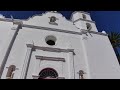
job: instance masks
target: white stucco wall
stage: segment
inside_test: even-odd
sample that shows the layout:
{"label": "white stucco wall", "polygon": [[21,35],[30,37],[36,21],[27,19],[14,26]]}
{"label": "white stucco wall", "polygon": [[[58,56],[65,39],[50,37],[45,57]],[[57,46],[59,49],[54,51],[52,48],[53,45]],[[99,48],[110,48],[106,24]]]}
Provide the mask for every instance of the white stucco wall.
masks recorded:
{"label": "white stucco wall", "polygon": [[8,22],[0,21],[0,66],[7,50],[11,40],[15,31],[16,30],[12,30],[12,26],[13,28],[14,26],[12,22]]}
{"label": "white stucco wall", "polygon": [[[70,31],[74,31],[79,32],[79,30],[74,26],[72,21],[66,19],[62,14],[58,13],[56,13],[46,12],[45,14],[34,16],[28,19],[29,20],[24,20],[23,23],[25,24],[39,26],[53,28],[66,30]],[[58,25],[53,25],[49,24],[50,20],[51,15],[52,16],[55,16],[57,18],[56,23],[58,23]]]}
{"label": "white stucco wall", "polygon": [[[27,79],[33,79],[32,75],[39,75],[39,74],[42,69],[50,67],[55,69],[58,73],[60,77],[64,77],[67,79],[79,79],[79,73],[78,75],[79,70],[83,70],[86,74],[85,73],[84,78],[88,79],[115,78],[120,78],[120,67],[116,57],[113,49],[107,36],[102,35],[98,34],[94,34],[92,33],[87,36],[86,35],[81,33],[81,29],[86,29],[85,23],[87,23],[87,21],[82,21],[76,22],[73,26],[73,22],[66,19],[59,13],[54,13],[48,12],[44,14],[32,17],[27,20],[23,20],[23,25],[25,25],[43,27],[54,29],[58,29],[62,30],[73,31],[71,32],[67,32],[61,31],[62,32],[48,30],[50,29],[44,30],[43,28],[39,28],[39,29],[34,27],[32,28],[25,27],[25,26],[20,29],[18,33],[9,56],[2,75],[2,79],[6,79],[6,74],[8,70],[9,69],[5,67],[9,67],[11,65],[15,65],[17,69],[15,70],[13,79],[17,79],[21,78],[24,63],[25,63],[28,48],[26,44],[33,44],[33,42],[35,46],[44,47],[56,48],[65,49],[73,49],[75,54],[74,56],[72,52],[54,52],[39,50],[37,49],[34,51],[32,53],[29,66],[27,75]],[[8,46],[15,31],[16,30],[11,30],[12,27],[17,27],[17,25],[13,25],[13,23],[7,22],[3,22],[2,20],[0,27],[0,51],[3,53],[0,53],[0,59],[1,57],[0,63],[2,62]],[[41,61],[40,59],[36,59],[36,55],[40,56],[55,57],[64,58],[66,62],[58,61]],[[57,38],[56,43],[54,46],[50,46],[46,44],[45,39],[47,35],[52,35],[56,37]],[[55,16],[59,19],[56,21],[58,24],[58,26],[49,24],[49,17],[52,17],[50,16]],[[92,27],[92,31],[97,32],[98,32],[95,23],[91,23]],[[75,13],[75,17],[74,15],[73,18],[77,19],[79,15]],[[90,15],[87,14],[87,19],[91,21]],[[72,33],[72,32],[77,32],[79,33]]]}
{"label": "white stucco wall", "polygon": [[90,76],[91,79],[111,79],[120,78],[120,67],[117,59],[111,44],[107,36],[92,34],[88,36],[84,36],[87,37],[87,40],[84,40],[84,44],[86,48],[88,63],[89,64]]}
{"label": "white stucco wall", "polygon": [[[81,69],[86,69],[85,61],[84,60],[84,56],[82,52],[81,37],[79,35],[69,34],[57,32],[49,31],[45,31],[37,29],[34,29],[24,28],[20,30],[18,35],[14,44],[11,52],[7,63],[6,66],[8,66],[12,64],[15,64],[19,70],[16,70],[15,78],[19,78],[20,76],[20,75],[24,61],[24,60],[26,53],[27,48],[26,45],[27,44],[31,44],[32,40],[36,46],[52,47],[48,45],[47,45],[45,41],[45,37],[49,35],[54,35],[57,39],[56,45],[54,46],[53,47],[53,48],[70,49],[75,49],[75,53],[76,55],[74,57],[76,72],[75,71],[76,75],[76,78],[79,78],[79,75],[77,73],[81,67]],[[31,68],[34,67],[34,63],[32,63],[33,62],[37,60],[35,60],[35,56],[34,54],[42,56],[42,55],[45,56],[58,57],[65,58],[66,62],[65,62],[66,64],[64,69],[62,69],[66,71],[64,72],[66,78],[68,78],[68,73],[65,73],[68,72],[68,67],[68,63],[67,63],[69,59],[69,54],[48,52],[38,51],[40,50],[36,51],[35,51],[32,57],[33,58],[34,58],[33,60],[31,59],[31,64],[29,65],[32,65]],[[56,67],[60,67],[58,62],[57,62],[54,64]],[[33,72],[35,71],[33,70],[31,74],[30,72],[30,75],[33,74],[37,74]],[[31,78],[31,76],[28,75],[28,78]],[[54,62],[48,62],[51,64]],[[40,71],[42,69],[38,69],[40,73]],[[72,68],[71,68],[71,70],[74,70]],[[29,69],[30,71],[31,73],[31,69]],[[5,71],[4,75],[6,73]],[[73,62],[72,60],[71,63]],[[72,72],[74,71],[72,71],[70,71]],[[47,65],[46,66],[47,68]],[[72,77],[73,79],[73,76]]]}

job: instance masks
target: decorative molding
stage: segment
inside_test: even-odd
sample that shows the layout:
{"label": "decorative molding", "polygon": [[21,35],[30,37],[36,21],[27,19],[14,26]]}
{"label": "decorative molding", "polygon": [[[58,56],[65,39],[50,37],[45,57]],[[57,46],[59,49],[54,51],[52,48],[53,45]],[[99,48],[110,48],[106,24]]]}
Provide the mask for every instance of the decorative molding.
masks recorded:
{"label": "decorative molding", "polygon": [[[19,23],[19,29],[21,29],[23,27],[32,28],[36,29],[40,29],[44,30],[53,31],[60,32],[73,34],[80,35],[85,34],[82,32],[68,31],[69,30],[58,29],[46,27],[37,26],[24,24],[23,23],[22,21],[18,19],[4,18],[0,18],[0,21],[13,22],[13,24],[17,24],[18,25]],[[108,34],[102,33],[101,32],[89,31],[89,33],[92,33],[102,35],[108,36]],[[94,21],[86,20],[81,18],[75,21],[74,21],[73,25],[76,21],[81,20],[90,22],[95,23]],[[81,12],[80,10],[79,12]],[[82,11],[82,13],[83,13],[83,12]],[[86,29],[86,31],[87,31],[87,30]]]}
{"label": "decorative molding", "polygon": [[23,29],[22,28],[22,26],[23,22],[21,20],[17,19],[5,18],[0,18],[0,21],[11,22],[13,23],[13,25],[15,24],[19,26],[15,29],[16,28],[12,27],[11,30]]}
{"label": "decorative molding", "polygon": [[101,32],[91,31],[90,31],[83,29],[81,29],[81,30],[83,34],[90,33],[101,35],[107,36],[109,35]]}
{"label": "decorative molding", "polygon": [[52,31],[60,32],[73,34],[79,35],[83,35],[82,34],[81,32],[70,31],[61,29],[52,28],[46,27],[44,27],[32,25],[23,24],[22,27],[32,28],[37,29],[45,30]]}
{"label": "decorative molding", "polygon": [[[13,22],[15,24],[19,24],[19,28],[21,29],[23,27],[31,28],[44,30],[53,31],[60,32],[73,34],[80,35],[85,34],[82,32],[68,31],[69,30],[58,29],[46,27],[37,26],[24,24],[22,24],[24,23],[20,20],[13,19],[15,20],[8,18],[0,18],[0,22],[1,21]],[[102,33],[101,32],[89,31],[89,33],[92,33],[102,35],[108,36],[108,34]],[[87,21],[94,23],[96,23],[94,21],[86,20]],[[88,32],[88,30],[81,29],[83,30]],[[77,19],[80,20],[85,20],[83,19],[79,18],[81,19]],[[75,20],[74,22],[76,22]]]}
{"label": "decorative molding", "polygon": [[33,51],[33,47],[27,47],[27,50],[26,55],[24,61],[24,63],[22,69],[20,78],[22,79],[26,79],[28,70],[31,57]]}
{"label": "decorative molding", "polygon": [[[19,70],[19,68],[15,68],[15,70]],[[10,67],[5,67],[8,69]]]}
{"label": "decorative molding", "polygon": [[76,20],[72,23],[74,23],[80,20],[82,21],[86,21],[91,23],[95,23],[95,21],[88,20],[80,18]]}
{"label": "decorative molding", "polygon": [[58,24],[54,22],[53,24],[53,22],[49,22],[49,24],[54,25],[58,25]]}
{"label": "decorative molding", "polygon": [[13,24],[21,25],[21,28],[23,23],[23,22],[19,20],[13,20]]}
{"label": "decorative molding", "polygon": [[90,13],[83,11],[77,11],[84,14],[90,15]]}
{"label": "decorative molding", "polygon": [[[39,75],[32,75],[33,79],[38,79],[39,77]],[[58,78],[54,78],[57,79],[65,79],[65,77],[56,77]]]}
{"label": "decorative molding", "polygon": [[65,77],[57,77],[57,79],[65,79]]}
{"label": "decorative molding", "polygon": [[65,30],[52,28],[44,27],[39,26],[29,25],[24,24],[21,26],[25,27],[32,28],[45,30],[52,31],[60,32],[73,34],[80,35],[85,34],[87,32],[91,33],[96,34],[107,36],[109,35],[101,32],[91,31],[90,31],[83,29],[80,30],[83,32],[78,32]]}
{"label": "decorative molding", "polygon": [[107,36],[109,35],[101,32],[89,31],[90,33],[102,35]]}
{"label": "decorative molding", "polygon": [[39,75],[32,75],[33,79],[38,79],[39,77]]}
{"label": "decorative molding", "polygon": [[[18,24],[16,25],[20,24],[22,26],[19,28],[24,27],[37,29],[41,29],[45,30],[52,31],[60,32],[73,34],[82,35],[82,33],[80,32],[71,31],[60,29],[51,28],[38,26],[31,25],[23,24],[23,22],[22,21],[18,19],[4,18],[0,18],[0,21],[13,22],[13,24]],[[52,24],[53,24],[53,23],[52,22]]]}
{"label": "decorative molding", "polygon": [[12,22],[13,22],[13,20],[9,18],[0,18],[0,21]]}
{"label": "decorative molding", "polygon": [[0,21],[13,22],[13,24],[18,24],[16,25],[21,24],[24,23],[22,21],[18,19],[6,18],[0,18]]}
{"label": "decorative molding", "polygon": [[41,56],[37,56],[36,54],[36,59],[44,60],[53,61],[60,61],[65,62],[65,59],[64,58],[54,57]]}
{"label": "decorative molding", "polygon": [[38,46],[34,46],[31,44],[27,44],[27,47],[33,48],[32,47],[35,49],[46,51],[55,52],[63,52],[68,53],[69,52],[73,52],[75,56],[74,49],[63,49],[57,48],[45,47]]}
{"label": "decorative molding", "polygon": [[5,65],[8,59],[10,53],[15,40],[17,36],[21,26],[19,23],[18,25],[15,32],[14,33],[14,34],[11,40],[7,49],[4,57],[1,64],[0,73],[0,79],[2,77],[3,71],[5,67]]}

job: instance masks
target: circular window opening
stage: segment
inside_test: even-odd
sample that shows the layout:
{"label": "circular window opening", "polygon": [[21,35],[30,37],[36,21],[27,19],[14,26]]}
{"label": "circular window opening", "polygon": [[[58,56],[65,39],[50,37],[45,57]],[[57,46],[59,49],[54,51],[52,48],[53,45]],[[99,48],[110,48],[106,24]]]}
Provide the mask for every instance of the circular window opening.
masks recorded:
{"label": "circular window opening", "polygon": [[52,46],[55,45],[56,39],[56,37],[52,36],[47,36],[45,40],[47,44]]}

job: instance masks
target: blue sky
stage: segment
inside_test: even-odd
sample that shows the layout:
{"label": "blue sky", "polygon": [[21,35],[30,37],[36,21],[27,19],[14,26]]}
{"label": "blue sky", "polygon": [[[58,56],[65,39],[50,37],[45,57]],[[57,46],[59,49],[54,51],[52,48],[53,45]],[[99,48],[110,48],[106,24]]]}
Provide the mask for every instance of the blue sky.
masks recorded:
{"label": "blue sky", "polygon": [[120,11],[92,11],[90,12],[93,20],[96,21],[96,24],[99,30],[100,31],[105,30],[107,32],[113,31],[118,32],[120,32]]}
{"label": "blue sky", "polygon": [[[120,32],[120,11],[88,11],[91,15],[92,19],[96,22],[97,27],[99,31],[103,31],[103,30],[107,32],[113,31],[118,32]],[[6,17],[10,17],[11,15],[15,18],[24,19],[26,19],[33,15],[38,14],[40,14],[46,11],[0,11],[0,13],[6,16]],[[73,11],[59,11],[68,19],[70,18],[71,14]]]}

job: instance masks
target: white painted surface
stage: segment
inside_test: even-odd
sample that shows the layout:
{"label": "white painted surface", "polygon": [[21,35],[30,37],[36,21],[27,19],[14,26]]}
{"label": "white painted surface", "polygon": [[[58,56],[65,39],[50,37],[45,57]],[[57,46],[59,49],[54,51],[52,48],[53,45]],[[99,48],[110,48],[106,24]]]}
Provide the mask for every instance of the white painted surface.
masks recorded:
{"label": "white painted surface", "polygon": [[[33,76],[38,76],[41,70],[48,67],[53,68],[58,72],[59,76],[60,77],[64,77],[67,79],[79,79],[79,73],[78,75],[79,70],[82,70],[87,73],[84,76],[84,78],[89,79],[99,79],[104,78],[102,79],[113,78],[120,78],[120,67],[119,65],[113,49],[107,36],[96,34],[91,33],[91,36],[88,32],[88,37],[84,34],[80,35],[61,32],[52,31],[32,28],[22,27],[18,33],[17,37],[14,43],[5,67],[4,71],[2,75],[2,79],[6,79],[6,74],[8,69],[6,67],[8,67],[13,64],[18,68],[15,72],[14,77],[12,78],[17,79],[21,78],[22,73],[26,55],[27,51],[27,45],[25,44],[30,44],[34,43],[35,46],[46,47],[56,48],[65,49],[74,49],[75,56],[72,52],[54,52],[39,50],[37,49],[34,51],[32,53],[29,66],[27,75],[27,79],[33,79]],[[73,31],[81,33],[79,29],[86,29],[85,23],[87,23],[87,21],[79,21],[75,23],[75,25],[74,26],[72,21],[68,21],[66,18],[59,13],[46,12],[45,14],[36,16],[33,17],[28,20],[23,20],[23,24],[38,26],[52,28],[60,29],[64,30]],[[0,63],[1,63],[4,57],[4,55],[11,39],[15,31],[16,30],[11,30],[12,27],[15,27],[12,22],[8,22],[0,21],[0,50],[1,51],[0,56]],[[36,59],[36,55],[40,56],[55,57],[64,58],[66,62],[58,61],[48,61],[46,60],[42,61],[38,59]],[[56,37],[57,38],[55,46],[50,46],[46,44],[45,39],[48,35],[52,35]],[[54,16],[58,18],[57,23],[59,24],[57,25],[58,26],[49,24],[49,17],[52,17],[50,16]],[[83,14],[79,12],[74,14],[72,19],[75,20],[82,16],[80,15]],[[99,32],[98,31],[94,23],[91,22],[92,27],[92,31],[97,32]],[[90,15],[86,14],[88,20],[91,20]]]}
{"label": "white painted surface", "polygon": [[96,78],[103,79],[118,78],[119,78],[120,74],[120,67],[117,59],[113,49],[108,39],[108,37],[99,35],[96,35],[92,34],[92,37],[89,35],[87,40],[84,40],[85,45],[87,53],[87,54],[89,65],[90,74],[91,78],[96,79]]}

